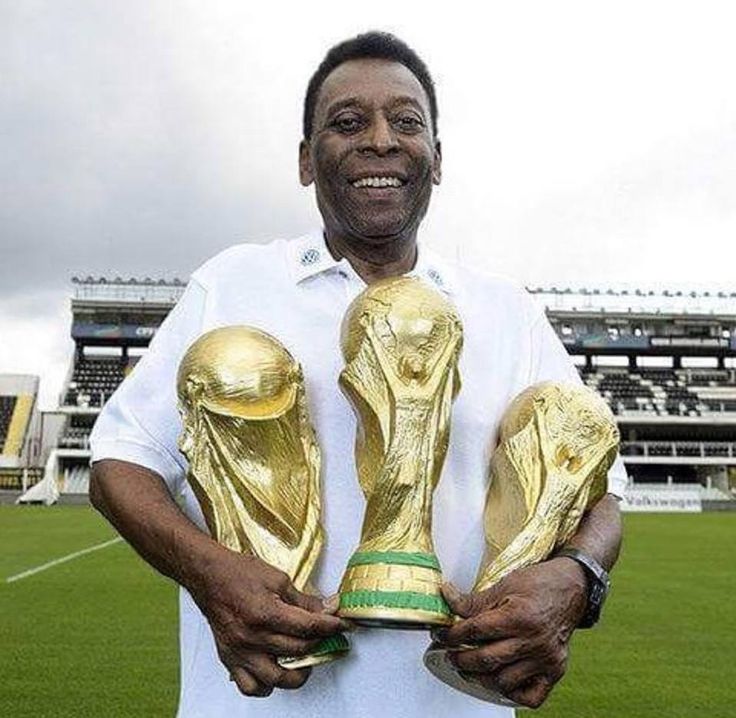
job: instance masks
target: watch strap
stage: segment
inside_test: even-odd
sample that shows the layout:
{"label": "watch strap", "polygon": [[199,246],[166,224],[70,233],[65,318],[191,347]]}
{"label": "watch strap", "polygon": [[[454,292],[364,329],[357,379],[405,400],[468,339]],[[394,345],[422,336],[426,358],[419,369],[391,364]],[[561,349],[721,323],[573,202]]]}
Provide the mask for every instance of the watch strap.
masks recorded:
{"label": "watch strap", "polygon": [[588,554],[576,548],[563,548],[555,553],[555,557],[567,557],[577,562],[584,570],[588,585],[588,592],[586,610],[578,625],[579,628],[588,628],[593,626],[599,619],[602,607],[610,588],[610,578],[605,569],[593,558]]}

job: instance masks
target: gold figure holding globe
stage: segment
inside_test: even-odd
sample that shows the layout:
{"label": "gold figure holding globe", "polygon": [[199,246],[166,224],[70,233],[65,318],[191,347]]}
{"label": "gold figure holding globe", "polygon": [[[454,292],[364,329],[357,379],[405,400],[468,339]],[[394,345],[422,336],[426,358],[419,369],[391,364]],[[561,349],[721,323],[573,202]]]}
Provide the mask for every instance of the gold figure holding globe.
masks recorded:
{"label": "gold figure holding globe", "polygon": [[440,594],[441,572],[434,550],[431,531],[433,493],[439,480],[449,441],[451,405],[460,388],[458,360],[462,344],[462,324],[450,301],[417,278],[401,277],[381,281],[368,287],[350,306],[342,323],[341,346],[346,365],[340,376],[340,386],[352,405],[358,420],[355,450],[358,479],[367,501],[359,546],[350,559],[340,587],[340,615],[366,625],[412,628],[446,625],[451,621],[449,609]]}
{"label": "gold figure holding globe", "polygon": [[[274,337],[250,326],[229,326],[209,331],[192,344],[179,364],[177,390],[184,427],[178,444],[189,463],[188,480],[197,498],[213,538],[233,551],[254,555],[286,573],[299,591],[314,592],[308,581],[325,539],[320,519],[320,451],[308,415],[301,367]],[[293,669],[327,662],[343,655],[350,648],[346,638],[339,636],[322,641],[310,656],[277,659],[283,667]]]}
{"label": "gold figure holding globe", "polygon": [[[606,492],[608,471],[618,453],[619,433],[613,415],[604,400],[593,391],[582,386],[545,382],[528,388],[516,397],[506,410],[500,426],[499,444],[491,457],[489,483],[484,515],[486,548],[473,591],[483,591],[494,585],[510,572],[543,560],[567,542],[577,530],[584,512],[595,504]],[[447,650],[434,642],[425,655],[425,665],[439,679],[459,690],[487,701],[504,705],[515,705],[500,694],[482,685],[470,675],[459,672],[447,658]]]}

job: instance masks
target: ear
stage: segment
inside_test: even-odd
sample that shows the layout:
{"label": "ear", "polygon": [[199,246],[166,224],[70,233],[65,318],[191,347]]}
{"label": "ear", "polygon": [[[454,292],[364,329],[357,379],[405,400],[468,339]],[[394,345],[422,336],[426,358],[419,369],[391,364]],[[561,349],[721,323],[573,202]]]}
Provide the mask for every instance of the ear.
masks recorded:
{"label": "ear", "polygon": [[432,175],[432,180],[435,185],[440,185],[442,175],[441,168],[441,162],[442,158],[441,149],[441,144],[439,140],[435,140],[434,149],[434,153]]}
{"label": "ear", "polygon": [[314,180],[314,175],[312,166],[310,141],[304,139],[300,142],[299,149],[299,176],[301,184],[306,187],[312,184]]}

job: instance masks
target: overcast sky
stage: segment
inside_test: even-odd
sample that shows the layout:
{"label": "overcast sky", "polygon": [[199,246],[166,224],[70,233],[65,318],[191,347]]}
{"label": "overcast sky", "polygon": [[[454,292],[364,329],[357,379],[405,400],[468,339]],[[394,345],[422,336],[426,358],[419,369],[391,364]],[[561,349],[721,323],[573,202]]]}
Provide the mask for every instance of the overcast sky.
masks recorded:
{"label": "overcast sky", "polygon": [[85,0],[0,2],[0,370],[42,374],[42,408],[54,404],[71,356],[69,296],[72,274],[184,277],[209,256],[233,243],[295,236],[319,222],[311,192],[299,187],[296,169],[302,99],[307,80],[329,45],[367,29],[387,29],[401,36],[426,59],[437,85],[444,158],[443,178],[424,227],[423,239],[444,253],[533,284],[583,286],[689,284],[736,287],[736,168],[735,15],[730,2],[595,2],[489,2],[480,15],[476,3],[453,2],[436,12],[426,3],[369,2],[258,3],[234,1]]}

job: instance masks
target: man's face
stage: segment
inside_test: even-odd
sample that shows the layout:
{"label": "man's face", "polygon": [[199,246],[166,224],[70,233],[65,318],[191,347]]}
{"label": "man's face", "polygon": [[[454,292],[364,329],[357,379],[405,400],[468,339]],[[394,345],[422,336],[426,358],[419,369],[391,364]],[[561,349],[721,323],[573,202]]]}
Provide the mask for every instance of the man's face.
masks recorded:
{"label": "man's face", "polygon": [[318,95],[313,121],[313,136],[300,146],[300,179],[305,186],[315,182],[318,206],[328,230],[361,239],[370,244],[382,245],[415,231],[427,210],[433,184],[440,184],[440,147],[434,136],[428,100],[424,89],[411,71],[400,63],[384,60],[362,59],[348,61],[337,67],[325,80]]}

